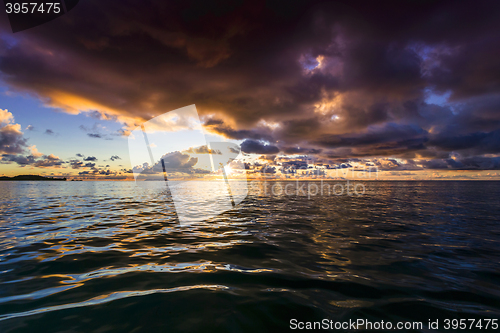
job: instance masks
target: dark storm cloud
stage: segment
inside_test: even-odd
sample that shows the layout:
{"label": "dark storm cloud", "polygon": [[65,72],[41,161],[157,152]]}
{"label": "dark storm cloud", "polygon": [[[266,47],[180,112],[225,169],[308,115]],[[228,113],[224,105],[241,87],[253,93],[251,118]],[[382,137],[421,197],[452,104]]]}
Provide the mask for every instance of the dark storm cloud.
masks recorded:
{"label": "dark storm cloud", "polygon": [[[167,111],[195,103],[209,131],[243,141],[247,150],[260,154],[305,153],[335,158],[352,158],[386,156],[447,160],[455,151],[467,158],[479,158],[485,154],[498,154],[498,130],[500,126],[500,33],[500,3],[491,1],[457,2],[306,1],[290,3],[245,1],[215,3],[199,2],[165,2],[151,1],[133,2],[88,0],[60,19],[15,35],[16,43],[0,42],[0,70],[4,81],[13,89],[35,93],[52,105],[74,113],[84,109],[92,118],[121,121],[131,125]],[[430,97],[441,93],[449,95],[448,105],[437,105]],[[105,138],[99,131],[86,131],[90,137]],[[0,26],[3,31],[10,31],[4,21]],[[258,145],[260,141],[270,142],[270,146]]]}
{"label": "dark storm cloud", "polygon": [[448,135],[439,135],[431,139],[429,143],[430,146],[434,146],[446,151],[452,151],[459,152],[463,154],[466,153],[470,155],[476,155],[494,153],[498,152],[500,145],[500,129],[490,132],[476,132],[459,136],[450,134]]}
{"label": "dark storm cloud", "polygon": [[268,141],[272,140],[272,135],[271,130],[267,128],[257,127],[247,130],[238,130],[233,128],[226,124],[222,120],[216,119],[209,119],[203,124],[208,130],[232,139],[241,140],[247,139],[264,140]]}
{"label": "dark storm cloud", "polygon": [[283,153],[291,155],[304,154],[320,154],[322,151],[322,149],[305,148],[295,147],[285,147],[280,150],[283,152]]}
{"label": "dark storm cloud", "polygon": [[[365,132],[347,136],[348,135],[326,135],[314,142],[315,144],[326,147],[348,147],[369,146],[373,146],[390,143],[397,143],[406,145],[412,142],[419,142],[425,138],[427,133],[422,129],[417,126],[405,125],[400,125],[393,123],[389,123],[383,126],[379,126],[370,128]],[[418,141],[412,141],[416,139]]]}
{"label": "dark storm cloud", "polygon": [[278,147],[270,145],[263,144],[263,143],[258,141],[247,139],[241,144],[241,148],[242,152],[246,153],[261,154],[276,154],[280,151]]}
{"label": "dark storm cloud", "polygon": [[425,168],[432,169],[443,169],[466,170],[500,170],[500,157],[469,157],[471,158],[455,159],[437,159],[425,161],[421,162]]}

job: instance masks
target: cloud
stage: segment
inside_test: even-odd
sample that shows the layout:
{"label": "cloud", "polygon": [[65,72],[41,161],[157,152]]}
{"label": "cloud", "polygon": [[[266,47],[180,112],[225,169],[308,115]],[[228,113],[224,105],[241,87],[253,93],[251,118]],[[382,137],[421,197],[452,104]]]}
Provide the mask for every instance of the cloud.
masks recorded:
{"label": "cloud", "polygon": [[41,168],[55,168],[62,167],[63,163],[64,163],[59,157],[52,154],[48,155],[42,155],[41,158],[38,158],[33,155],[26,156],[18,155],[13,155],[7,154],[2,156],[1,163],[9,163],[13,162],[18,164],[20,167],[31,166]]}
{"label": "cloud", "polygon": [[43,154],[42,159],[36,161],[33,165],[33,166],[38,167],[57,167],[62,166],[63,162],[59,157],[52,154],[48,155],[44,155]]}
{"label": "cloud", "polygon": [[276,172],[276,168],[274,167],[265,165],[265,166],[262,167],[259,171],[260,173],[267,174],[275,174]]}
{"label": "cloud", "polygon": [[[107,169],[108,170],[99,169],[94,167],[92,170],[81,171],[77,174],[80,176],[92,176],[91,178],[99,177],[99,179],[112,179],[119,180],[126,179],[126,177],[118,175],[122,173],[120,172],[114,171]],[[106,176],[107,177],[102,177],[102,176]],[[110,177],[107,176],[112,176]]]}
{"label": "cloud", "polygon": [[[6,164],[15,163],[22,167],[29,166],[43,168],[53,167],[57,168],[61,167],[64,162],[57,156],[53,154],[47,155],[39,152],[35,145],[29,146],[27,145],[27,141],[23,136],[23,132],[21,132],[21,125],[14,123],[14,116],[7,110],[0,109],[0,155],[1,153],[0,163]],[[33,130],[31,126],[28,126],[28,130]],[[27,153],[28,151],[30,154],[26,156],[22,155]]]}
{"label": "cloud", "polygon": [[500,129],[490,132],[475,132],[462,135],[453,135],[452,133],[440,134],[435,136],[429,141],[428,145],[433,146],[442,150],[449,151],[460,152],[461,154],[476,155],[482,154],[497,153],[500,146]]}
{"label": "cloud", "polygon": [[264,144],[258,141],[247,139],[241,145],[241,149],[244,153],[265,154],[275,154],[279,153],[279,148],[275,146],[269,145]]}
{"label": "cloud", "polygon": [[21,125],[14,123],[14,118],[12,114],[8,110],[4,110],[0,109],[0,154],[19,154],[24,152],[27,147],[27,143],[25,138],[23,138],[23,134],[21,131]]}
{"label": "cloud", "polygon": [[[168,153],[162,156],[163,162],[168,173],[172,172],[187,173],[198,173],[202,174],[209,173],[210,171],[197,168],[194,168],[198,161],[198,157],[192,157],[188,154],[184,154],[178,151]],[[140,173],[144,175],[150,174],[163,173],[163,167],[161,161],[157,161],[152,167],[147,163],[141,166],[134,166],[132,170],[136,173]]]}
{"label": "cloud", "polygon": [[274,162],[273,161],[276,159],[277,155],[264,155],[260,156],[261,161],[262,160]]}
{"label": "cloud", "polygon": [[84,166],[84,163],[82,161],[76,160],[70,160],[69,163],[72,169],[78,169]]}
{"label": "cloud", "polygon": [[46,129],[46,131],[44,133],[48,135],[55,135],[55,132],[54,131],[50,129]]}
{"label": "cloud", "polygon": [[[219,154],[220,156],[221,152],[219,150],[213,149],[208,149],[208,147],[207,145],[203,145],[203,146],[196,147],[192,147],[187,150],[183,151],[186,153],[197,154]],[[234,148],[232,147],[228,147],[231,149],[233,149],[232,152],[234,152]],[[238,153],[240,152],[235,152]]]}
{"label": "cloud", "polygon": [[113,161],[121,159],[119,156],[115,155],[113,156],[111,156],[110,160]]}
{"label": "cloud", "polygon": [[39,152],[38,151],[36,147],[36,145],[33,145],[28,148],[30,151],[32,156],[36,158],[43,156],[43,154]]}
{"label": "cloud", "polygon": [[302,154],[319,154],[324,150],[322,149],[309,148],[293,147],[283,147],[281,150],[283,153],[291,155]]}
{"label": "cloud", "polygon": [[354,134],[344,135],[323,135],[311,143],[320,147],[337,149],[337,154],[335,150],[328,152],[329,157],[366,157],[376,155],[392,155],[409,154],[413,151],[426,150],[425,144],[428,140],[427,132],[418,126],[414,125],[402,125],[394,123],[389,123],[382,125],[374,125],[369,127],[365,130]]}
{"label": "cloud", "polygon": [[[67,161],[72,169],[89,168],[95,168],[95,163],[87,162],[87,163],[74,159]],[[84,161],[88,161],[86,160],[84,159]],[[94,160],[89,160],[92,161]]]}
{"label": "cloud", "polygon": [[87,161],[95,161],[99,160],[95,157],[93,156],[90,156],[86,157],[82,160]]}
{"label": "cloud", "polygon": [[500,157],[468,157],[470,158],[456,159],[438,159],[423,161],[422,163],[426,169],[441,169],[464,170],[500,170]]}
{"label": "cloud", "polygon": [[190,169],[197,163],[198,159],[189,156],[189,155],[181,153],[177,151],[175,152],[169,153],[163,156],[162,159],[165,165],[165,169],[172,169],[176,170],[185,169]]}
{"label": "cloud", "polygon": [[6,109],[4,110],[0,109],[0,125],[4,126],[10,124],[14,123],[14,116]]}
{"label": "cloud", "polygon": [[[102,138],[108,140],[113,140],[107,134],[103,133],[108,131],[105,126],[102,125],[96,122],[92,127],[88,127],[84,125],[80,125],[79,127],[82,131],[87,132],[87,136],[93,138]],[[91,116],[95,118],[94,114],[98,111],[91,111]],[[111,118],[110,119],[109,117],[104,119],[108,120],[116,120],[115,118]],[[116,134],[111,134],[114,135]]]}

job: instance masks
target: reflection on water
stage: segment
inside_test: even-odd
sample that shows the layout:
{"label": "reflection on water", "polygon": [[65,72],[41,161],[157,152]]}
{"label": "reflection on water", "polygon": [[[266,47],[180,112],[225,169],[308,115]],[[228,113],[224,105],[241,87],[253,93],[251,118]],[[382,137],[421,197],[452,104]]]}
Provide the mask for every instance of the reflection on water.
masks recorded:
{"label": "reflection on water", "polygon": [[164,182],[148,182],[146,187],[139,188],[132,182],[1,182],[0,190],[0,332],[17,332],[196,331],[267,331],[288,330],[290,318],[309,321],[327,318],[334,320],[363,319],[392,321],[467,318],[498,318],[500,314],[500,265],[499,182],[366,182],[366,193],[361,196],[316,196],[312,197],[257,194],[249,187],[249,196],[237,207],[204,222],[180,226]]}
{"label": "reflection on water", "polygon": [[[173,202],[178,222],[183,225],[187,224],[196,223],[200,221],[211,219],[233,208],[233,205],[237,205],[246,198],[248,192],[246,179],[235,179],[233,180],[225,179],[221,176],[210,181],[202,180],[178,181],[168,181],[168,188],[170,192],[170,197]],[[145,181],[140,183],[148,186],[149,182]]]}

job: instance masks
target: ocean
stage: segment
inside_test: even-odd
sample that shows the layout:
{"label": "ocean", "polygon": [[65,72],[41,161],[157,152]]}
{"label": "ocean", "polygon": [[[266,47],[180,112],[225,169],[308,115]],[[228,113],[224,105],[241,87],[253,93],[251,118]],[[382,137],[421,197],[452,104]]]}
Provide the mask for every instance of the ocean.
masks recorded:
{"label": "ocean", "polygon": [[[461,332],[486,331],[484,325],[500,318],[500,182],[483,181],[365,182],[363,195],[322,195],[308,196],[265,193],[251,189],[248,196],[236,207],[200,223],[179,224],[171,197],[162,182],[150,182],[139,188],[132,182],[24,182],[0,181],[0,332],[271,332],[294,331],[319,323],[332,331],[347,331],[341,324],[362,320],[356,331],[368,330],[379,322],[422,324],[401,330],[407,332],[451,332],[446,327],[465,319],[467,327],[454,326]],[[259,184],[269,187],[280,182]]]}

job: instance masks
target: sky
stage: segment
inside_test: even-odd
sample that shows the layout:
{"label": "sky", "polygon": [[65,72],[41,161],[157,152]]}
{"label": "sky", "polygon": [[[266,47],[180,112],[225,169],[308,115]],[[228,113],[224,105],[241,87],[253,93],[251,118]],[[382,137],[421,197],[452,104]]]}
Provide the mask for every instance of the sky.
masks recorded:
{"label": "sky", "polygon": [[[234,142],[240,145],[248,172],[256,175],[271,174],[281,177],[285,171],[304,164],[323,171],[330,177],[340,169],[352,170],[351,176],[367,168],[377,168],[380,179],[500,179],[500,3],[495,1],[196,1],[108,1],[84,0],[66,14],[50,22],[13,34],[5,12],[0,13],[0,175],[40,174],[85,179],[133,180],[133,171],[127,136],[138,126],[164,113],[195,104],[208,141]],[[167,156],[186,167],[195,166],[190,158],[174,151]]]}

